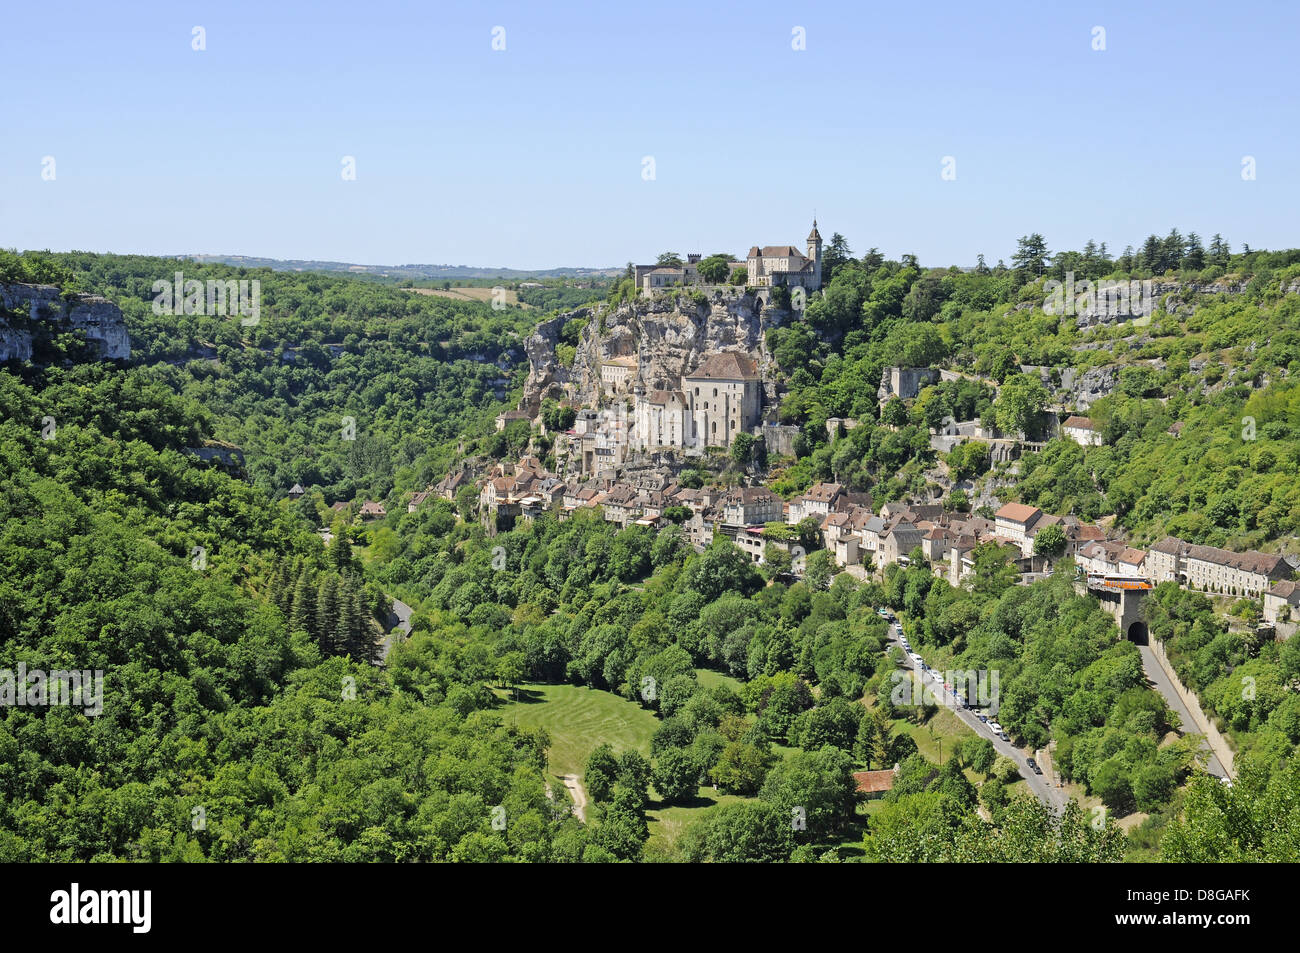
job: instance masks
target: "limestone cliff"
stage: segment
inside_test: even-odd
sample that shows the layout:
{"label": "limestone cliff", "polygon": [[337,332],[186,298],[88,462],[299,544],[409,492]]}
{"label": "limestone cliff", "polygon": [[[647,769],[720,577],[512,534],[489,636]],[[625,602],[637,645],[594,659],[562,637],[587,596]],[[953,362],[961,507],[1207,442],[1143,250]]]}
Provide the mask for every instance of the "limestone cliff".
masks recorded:
{"label": "limestone cliff", "polygon": [[[612,308],[604,304],[571,312],[539,324],[525,345],[531,367],[524,391],[523,408],[535,412],[543,397],[567,397],[581,403],[594,403],[599,390],[601,362],[618,357],[635,358],[642,383],[649,389],[673,389],[679,387],[681,375],[694,370],[709,353],[725,350],[741,350],[757,361],[765,381],[770,381],[771,362],[764,345],[765,327],[783,322],[788,315],[765,305],[756,295],[738,290],[734,292],[717,292],[704,301],[687,293],[661,295]],[[561,366],[555,355],[562,327],[576,317],[586,320],[571,367]]]}
{"label": "limestone cliff", "polygon": [[65,297],[55,285],[0,284],[0,361],[11,359],[30,361],[33,354],[33,339],[43,331],[81,331],[98,359],[127,359],[130,355],[130,340],[121,311],[116,305],[99,296],[77,293]]}

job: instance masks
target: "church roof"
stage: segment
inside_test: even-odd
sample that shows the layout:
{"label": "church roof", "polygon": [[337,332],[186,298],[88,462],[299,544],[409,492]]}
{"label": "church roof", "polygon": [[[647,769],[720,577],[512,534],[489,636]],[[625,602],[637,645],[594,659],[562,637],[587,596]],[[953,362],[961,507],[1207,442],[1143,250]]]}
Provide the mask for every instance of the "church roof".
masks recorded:
{"label": "church roof", "polygon": [[808,241],[821,241],[821,237],[817,229],[816,222],[814,218],[812,230],[808,237]]}
{"label": "church roof", "polygon": [[[807,256],[794,246],[788,245],[780,246],[751,246],[747,258],[782,258],[803,259]],[[796,262],[795,269],[799,267]]]}
{"label": "church roof", "polygon": [[759,378],[756,362],[746,355],[733,351],[726,351],[710,355],[694,373],[686,375],[684,379],[745,380],[755,380]]}

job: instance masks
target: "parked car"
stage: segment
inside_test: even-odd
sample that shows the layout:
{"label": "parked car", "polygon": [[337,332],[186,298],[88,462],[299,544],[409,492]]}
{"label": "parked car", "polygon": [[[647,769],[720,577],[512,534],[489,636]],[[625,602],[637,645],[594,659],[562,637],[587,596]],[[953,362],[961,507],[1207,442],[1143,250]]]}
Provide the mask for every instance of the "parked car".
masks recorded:
{"label": "parked car", "polygon": [[989,728],[996,734],[1001,734],[1002,728],[998,722],[989,720],[987,723]]}
{"label": "parked car", "polygon": [[976,717],[983,723],[988,723],[988,718],[985,714],[981,713],[977,713]]}

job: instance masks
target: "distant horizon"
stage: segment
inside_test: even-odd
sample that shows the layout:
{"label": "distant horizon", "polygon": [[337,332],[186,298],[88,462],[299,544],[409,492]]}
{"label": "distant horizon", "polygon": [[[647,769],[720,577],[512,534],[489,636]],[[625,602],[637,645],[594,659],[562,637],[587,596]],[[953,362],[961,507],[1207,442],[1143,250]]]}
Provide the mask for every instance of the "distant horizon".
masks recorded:
{"label": "distant horizon", "polygon": [[[209,259],[215,261],[238,258],[287,264],[296,262],[376,269],[444,268],[477,271],[506,271],[530,274],[566,271],[597,272],[623,271],[629,263],[603,265],[561,264],[527,268],[504,264],[492,265],[458,263],[446,261],[367,262],[332,258],[285,257],[237,252],[225,253],[197,252],[167,253],[79,248],[18,248],[19,253],[48,252],[54,254],[71,254],[75,253],[151,257],[180,260]],[[1232,254],[1241,254],[1244,247],[1249,244],[1251,252],[1279,252],[1296,248],[1300,245],[1258,246],[1224,235],[1223,239],[1230,244]],[[918,265],[924,269],[946,269],[973,270],[977,262],[939,264],[926,261],[923,256],[917,255]],[[1127,241],[1119,245],[1093,239],[1099,246],[1104,243],[1110,256],[1117,259],[1129,245],[1137,252],[1141,247],[1139,241]],[[849,240],[854,259],[862,259],[869,248],[876,247],[886,260],[899,261],[907,252],[892,254],[875,246],[854,248],[848,236],[843,236]],[[1048,235],[1040,231],[1047,241],[1049,257],[1061,252],[1079,252],[1086,242],[1076,247],[1054,247]],[[985,254],[985,263],[991,268],[996,267],[1000,258],[1009,267],[1010,254],[995,256]],[[1214,233],[1206,234],[1197,233],[1203,244],[1208,244]],[[683,256],[698,250],[666,249]],[[719,250],[709,245],[710,251],[699,250],[704,255],[716,254]],[[1167,234],[1166,230],[1147,232],[1162,238]],[[823,240],[827,246],[834,231],[828,231]],[[733,254],[737,260],[744,260],[743,252]],[[636,264],[648,264],[652,262],[632,260]]]}
{"label": "distant horizon", "polygon": [[189,10],[150,0],[124,8],[56,0],[56,9],[20,5],[9,11],[0,77],[16,103],[0,168],[0,247],[101,249],[162,256],[167,248],[259,248],[265,258],[349,263],[507,261],[518,271],[552,271],[562,261],[650,261],[665,249],[703,252],[802,242],[816,213],[824,237],[839,231],[857,256],[874,245],[893,260],[910,253],[924,263],[1010,262],[1018,236],[1038,231],[1054,250],[1105,240],[1113,252],[1172,227],[1268,248],[1296,244],[1291,210],[1300,206],[1300,131],[1294,124],[1293,38],[1300,29],[1300,9],[1273,3],[1249,17],[1227,17],[1209,0],[1139,5],[1098,0],[1082,10],[1012,0],[994,11],[944,1],[921,8],[868,8],[837,2],[797,8],[760,0],[737,12],[667,0],[649,17],[637,7],[416,7],[375,0],[363,14],[338,0],[284,7],[245,0]]}

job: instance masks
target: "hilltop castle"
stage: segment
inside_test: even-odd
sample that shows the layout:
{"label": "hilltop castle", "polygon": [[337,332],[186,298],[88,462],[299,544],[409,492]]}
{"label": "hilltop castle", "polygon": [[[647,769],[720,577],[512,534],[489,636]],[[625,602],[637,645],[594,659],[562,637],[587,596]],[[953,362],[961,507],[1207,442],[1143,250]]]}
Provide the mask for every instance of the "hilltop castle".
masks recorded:
{"label": "hilltop castle", "polygon": [[812,230],[807,238],[807,255],[801,253],[792,245],[751,247],[747,257],[748,285],[756,287],[802,287],[810,292],[820,288],[822,275],[822,240],[814,218]]}
{"label": "hilltop castle", "polygon": [[[801,287],[811,292],[820,288],[822,277],[822,240],[814,218],[812,230],[806,240],[806,254],[791,245],[751,247],[745,261],[731,261],[728,268],[745,268],[747,272],[746,284],[751,287]],[[657,265],[633,265],[633,282],[640,293],[649,294],[655,289],[704,284],[698,270],[701,254],[691,253],[683,264],[665,266]]]}

